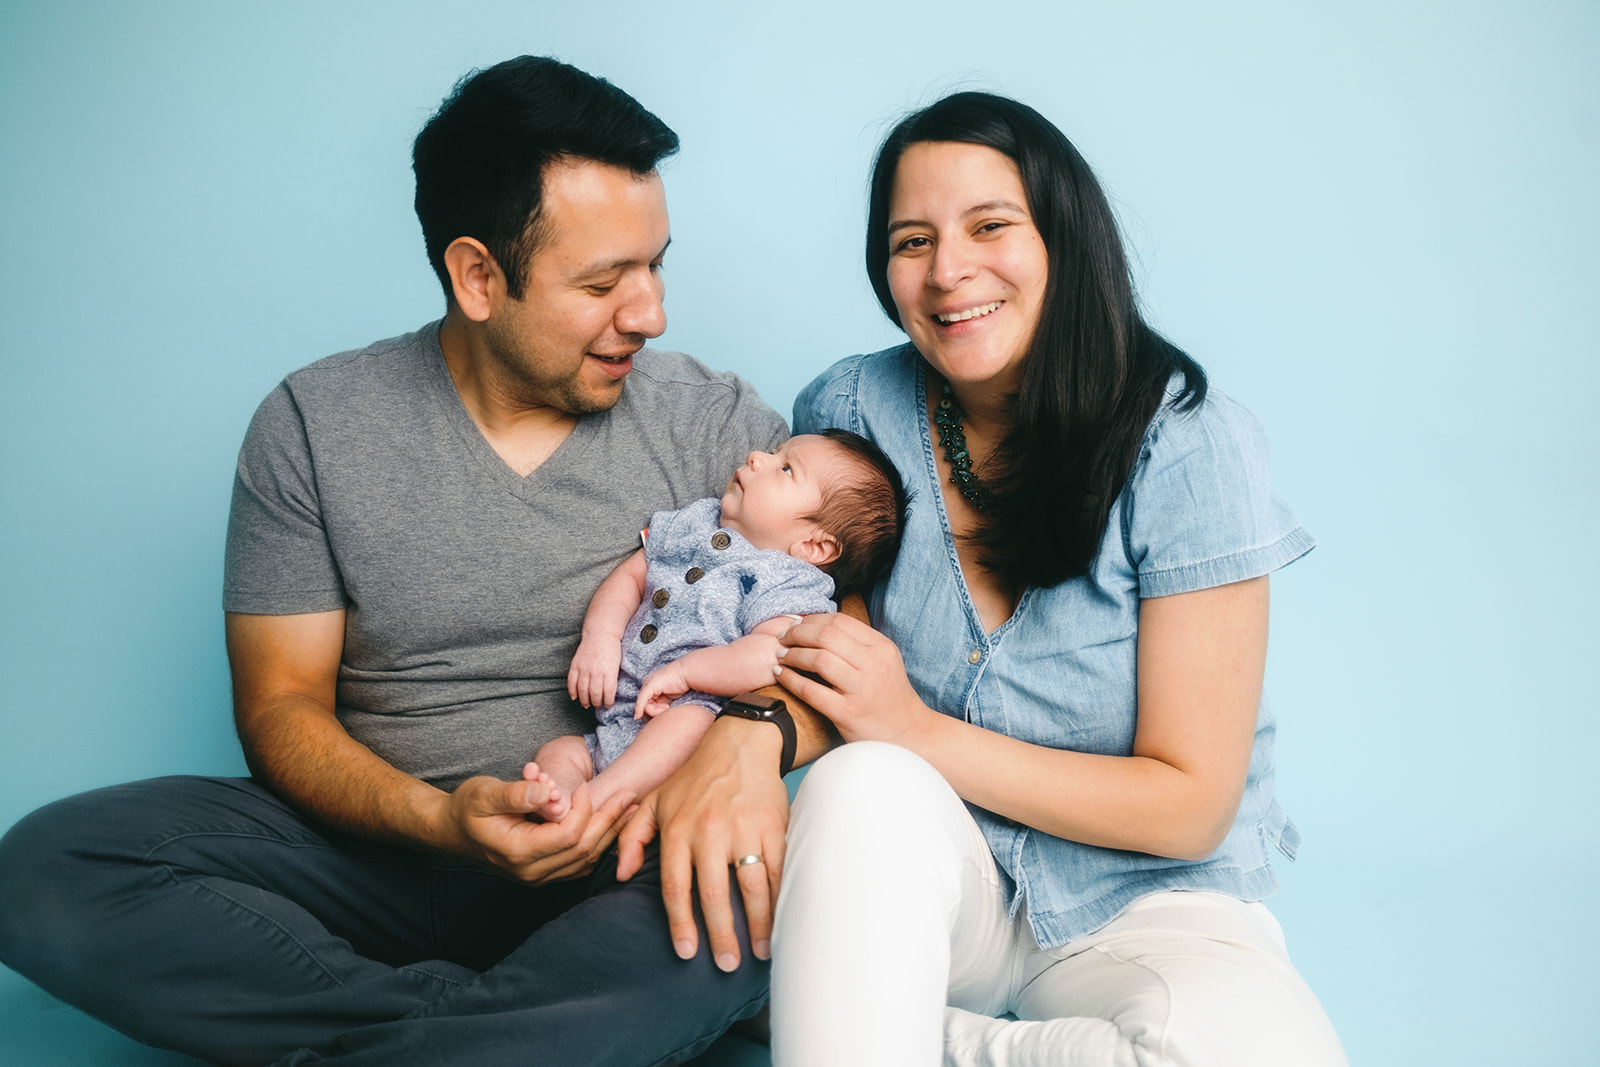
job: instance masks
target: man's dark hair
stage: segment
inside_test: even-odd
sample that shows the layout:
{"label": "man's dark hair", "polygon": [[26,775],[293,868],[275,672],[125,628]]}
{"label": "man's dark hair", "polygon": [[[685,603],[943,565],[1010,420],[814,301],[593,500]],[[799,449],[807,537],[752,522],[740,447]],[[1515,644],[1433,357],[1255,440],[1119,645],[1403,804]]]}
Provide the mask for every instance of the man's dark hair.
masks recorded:
{"label": "man's dark hair", "polygon": [[1207,376],[1194,360],[1151,328],[1140,314],[1123,248],[1107,198],[1085,160],[1060,130],[1031,106],[989,93],[961,91],[903,118],[880,146],[871,177],[865,260],[869,279],[888,318],[901,325],[887,279],[889,203],[900,158],[911,144],[954,141],[991,148],[1007,156],[1018,169],[1032,219],[1045,245],[1049,266],[1044,302],[1025,360],[1009,432],[979,474],[991,500],[971,540],[979,547],[981,563],[1016,586],[1049,586],[1086,573],[1097,554],[1112,506],[1132,471],[1146,430],[1175,372],[1184,378],[1177,410],[1189,410],[1203,401]]}
{"label": "man's dark hair", "polygon": [[464,235],[481,241],[505,274],[509,296],[520,298],[526,287],[528,262],[545,237],[541,224],[542,179],[548,165],[563,160],[587,160],[622,167],[643,178],[679,147],[678,135],[629,95],[606,81],[550,57],[522,56],[464,76],[419,133],[414,143],[415,209],[423,231],[428,258],[449,299],[453,294],[443,255],[451,242]]}
{"label": "man's dark hair", "polygon": [[823,568],[835,582],[835,601],[852,592],[863,592],[888,575],[898,553],[907,519],[909,498],[900,473],[875,443],[843,429],[826,429],[819,435],[841,446],[853,461],[854,476],[840,477],[823,486],[822,504],[817,513],[807,517],[840,541],[840,556]]}

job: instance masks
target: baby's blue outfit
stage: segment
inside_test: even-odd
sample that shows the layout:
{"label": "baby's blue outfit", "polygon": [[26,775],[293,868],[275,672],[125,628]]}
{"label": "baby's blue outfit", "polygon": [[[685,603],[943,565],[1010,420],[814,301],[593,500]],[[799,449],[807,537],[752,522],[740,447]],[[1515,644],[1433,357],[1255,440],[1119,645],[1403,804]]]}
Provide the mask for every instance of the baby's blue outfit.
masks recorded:
{"label": "baby's blue outfit", "polygon": [[[645,725],[634,717],[634,704],[644,677],[695,649],[728,643],[749,633],[758,624],[784,614],[806,615],[833,611],[833,579],[816,567],[781,551],[756,548],[735,531],[720,528],[720,500],[707,497],[679,510],[658,512],[652,518],[644,546],[647,563],[646,594],[623,636],[616,702],[609,708],[597,710],[598,732],[585,737],[597,773],[624,751]],[[673,703],[696,703],[716,713],[727,698],[691,690]]]}

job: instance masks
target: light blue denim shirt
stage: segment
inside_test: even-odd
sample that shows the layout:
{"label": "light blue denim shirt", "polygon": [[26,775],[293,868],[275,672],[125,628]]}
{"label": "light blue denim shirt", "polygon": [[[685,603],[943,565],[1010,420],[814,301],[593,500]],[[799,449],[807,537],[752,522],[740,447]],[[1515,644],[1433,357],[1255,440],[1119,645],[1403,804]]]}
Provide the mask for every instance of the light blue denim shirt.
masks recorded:
{"label": "light blue denim shirt", "polygon": [[[1267,574],[1306,553],[1315,543],[1269,486],[1266,434],[1250,412],[1213,389],[1200,406],[1184,413],[1173,408],[1182,380],[1175,378],[1144,436],[1139,458],[1113,509],[1090,573],[1049,588],[1027,588],[1010,620],[986,634],[964,582],[943,501],[925,404],[924,364],[911,345],[842,360],[807,386],[797,400],[793,419],[796,434],[843,427],[875,441],[898,467],[914,495],[903,545],[891,576],[867,597],[872,622],[900,647],[913,686],[927,705],[1028,743],[1099,754],[1130,755],[1135,730],[1137,634],[1140,600],[1207,588]],[[1080,844],[1050,835],[972,807],[1007,884],[1013,917],[1025,900],[1035,938],[1044,947],[1056,947],[1105,925],[1138,897],[1163,890],[1207,890],[1255,901],[1277,890],[1268,846],[1293,857],[1299,835],[1273,796],[1273,717],[1262,701],[1246,786],[1233,827],[1211,858],[1192,862]]]}

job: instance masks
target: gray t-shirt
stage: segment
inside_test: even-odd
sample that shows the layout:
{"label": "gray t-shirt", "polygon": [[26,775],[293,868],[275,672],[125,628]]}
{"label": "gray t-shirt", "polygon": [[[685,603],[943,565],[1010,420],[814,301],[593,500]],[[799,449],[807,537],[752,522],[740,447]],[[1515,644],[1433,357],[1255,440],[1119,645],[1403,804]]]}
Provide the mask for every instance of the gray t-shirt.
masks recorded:
{"label": "gray t-shirt", "polygon": [[634,549],[652,513],[720,493],[729,475],[752,449],[770,449],[788,435],[783,421],[736,375],[715,373],[683,354],[642,349],[616,407],[583,418],[562,446],[526,479],[507,467],[473,423],[450,379],[434,323],[417,332],[319,361],[290,375],[261,403],[239,455],[227,544],[223,608],[234,613],[285,614],[346,610],[345,642],[337,686],[338,716],[351,735],[398,768],[447,789],[478,773],[513,779],[541,744],[555,736],[586,732],[593,720],[566,695],[566,677],[589,599],[607,574]]}

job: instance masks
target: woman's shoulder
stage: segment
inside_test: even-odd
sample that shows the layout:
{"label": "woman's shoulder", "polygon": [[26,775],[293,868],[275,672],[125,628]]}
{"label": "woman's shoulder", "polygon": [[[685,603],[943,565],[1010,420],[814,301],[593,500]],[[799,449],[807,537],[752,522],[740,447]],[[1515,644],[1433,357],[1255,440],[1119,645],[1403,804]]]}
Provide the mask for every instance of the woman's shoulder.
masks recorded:
{"label": "woman's shoulder", "polygon": [[836,427],[864,433],[863,413],[909,402],[919,360],[912,345],[904,344],[876,352],[851,356],[840,360],[820,374],[801,390],[795,402],[792,423],[795,434]]}
{"label": "woman's shoulder", "polygon": [[1140,455],[1140,466],[1156,461],[1173,462],[1198,453],[1234,455],[1241,459],[1259,457],[1264,462],[1268,445],[1265,427],[1251,410],[1209,383],[1198,399],[1187,388],[1182,372],[1172,374],[1160,404],[1146,429]]}
{"label": "woman's shoulder", "polygon": [[1149,425],[1138,462],[1123,492],[1121,520],[1125,552],[1138,571],[1141,597],[1165,596],[1228,583],[1269,573],[1308,552],[1315,543],[1271,487],[1267,435],[1261,422],[1249,409],[1215,388],[1195,402],[1185,403],[1179,377]]}

